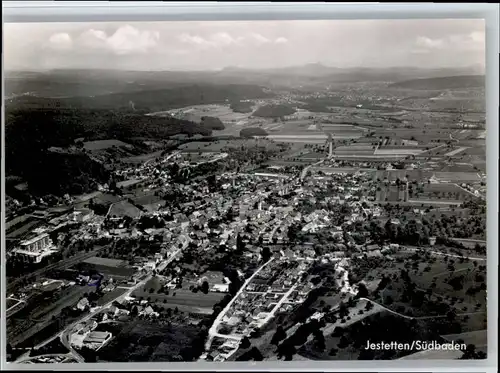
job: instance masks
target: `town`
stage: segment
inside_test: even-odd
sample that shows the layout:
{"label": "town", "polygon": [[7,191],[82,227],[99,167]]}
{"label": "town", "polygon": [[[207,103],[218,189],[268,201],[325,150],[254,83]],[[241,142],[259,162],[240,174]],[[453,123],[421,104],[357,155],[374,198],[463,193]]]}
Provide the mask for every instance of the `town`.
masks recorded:
{"label": "town", "polygon": [[[486,135],[485,74],[475,66],[455,68],[336,68],[320,63],[305,63],[294,67],[201,69],[195,71],[70,69],[8,73],[6,108],[5,252],[7,360],[16,363],[299,361],[434,359],[485,359],[487,355]],[[426,346],[456,344],[456,349],[371,350],[365,346],[380,343],[411,344],[422,340]],[[191,39],[184,33],[181,41],[212,49],[218,39]],[[285,47],[284,39],[270,39],[258,45]],[[243,37],[223,47],[235,47],[247,40]]]}
{"label": "town", "polygon": [[[481,185],[436,180],[435,172],[427,179],[412,175],[426,173],[411,160],[411,169],[394,169],[389,162],[348,162],[329,157],[327,145],[322,163],[283,173],[274,168],[265,173],[224,172],[211,178],[199,179],[186,184],[176,184],[176,175],[201,164],[185,163],[186,153],[175,152],[137,167],[117,171],[117,176],[128,177],[127,182],[114,182],[115,190],[104,184],[99,192],[70,201],[73,207],[50,207],[32,212],[39,223],[11,253],[13,263],[23,263],[22,267],[8,267],[13,271],[41,266],[33,272],[17,272],[9,287],[7,314],[12,341],[31,352],[22,354],[19,361],[34,361],[33,353],[55,343],[50,331],[57,325],[62,328],[60,348],[67,347],[66,360],[84,361],[113,344],[112,321],[130,322],[131,318],[162,319],[172,311],[183,314],[188,325],[206,324],[207,341],[200,358],[223,362],[241,350],[241,343],[287,313],[292,313],[326,284],[311,273],[328,268],[336,280],[327,285],[346,300],[360,293],[349,269],[378,260],[393,268],[404,268],[415,256],[430,255],[436,262],[423,270],[430,279],[440,268],[445,271],[455,261],[461,265],[454,271],[473,270],[469,262],[484,263],[485,249],[480,215],[486,204],[476,188]],[[152,191],[161,194],[176,190],[155,208],[141,210],[128,195]],[[92,208],[108,198],[113,200],[104,216],[96,214]],[[477,308],[456,311],[465,314],[484,314],[484,298]],[[380,272],[368,284],[373,287],[387,276]],[[231,158],[209,153],[215,164]],[[336,311],[321,312],[321,306],[316,313],[319,320]],[[443,201],[433,195],[437,193],[454,194]],[[28,315],[30,323],[13,321],[24,314]],[[66,247],[56,247],[51,238],[58,242],[67,242]],[[389,193],[397,197],[387,202]]]}

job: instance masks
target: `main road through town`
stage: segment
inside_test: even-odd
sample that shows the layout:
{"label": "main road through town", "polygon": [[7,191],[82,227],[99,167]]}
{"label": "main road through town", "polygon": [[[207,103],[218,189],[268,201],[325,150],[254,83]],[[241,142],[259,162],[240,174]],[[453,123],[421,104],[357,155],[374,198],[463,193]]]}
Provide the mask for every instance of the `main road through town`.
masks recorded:
{"label": "main road through town", "polygon": [[[155,274],[150,273],[142,280],[130,288],[124,293],[110,301],[93,312],[92,312],[68,326],[61,332],[58,335],[62,343],[69,351],[72,356],[79,362],[84,362],[83,357],[76,351],[72,347],[70,341],[71,332],[75,327],[76,325],[87,321],[95,316],[99,313],[108,308],[116,301],[120,302],[128,297],[136,290],[147,283]],[[157,267],[157,271],[159,272],[166,268],[171,262],[175,260],[182,251],[189,243],[189,239],[181,236],[183,247],[174,252],[171,256]],[[53,336],[34,347],[34,349],[38,349],[50,342],[57,336]],[[18,363],[28,360],[26,354],[25,354],[15,361]]]}
{"label": "main road through town", "polygon": [[271,258],[270,260],[265,263],[254,272],[244,283],[235,295],[222,311],[218,315],[214,321],[209,331],[209,335],[205,346],[205,350],[208,351],[210,348],[214,337],[218,337],[227,338],[227,335],[223,335],[216,332],[221,322],[225,315],[231,307],[236,300],[258,273],[270,263],[275,259]]}

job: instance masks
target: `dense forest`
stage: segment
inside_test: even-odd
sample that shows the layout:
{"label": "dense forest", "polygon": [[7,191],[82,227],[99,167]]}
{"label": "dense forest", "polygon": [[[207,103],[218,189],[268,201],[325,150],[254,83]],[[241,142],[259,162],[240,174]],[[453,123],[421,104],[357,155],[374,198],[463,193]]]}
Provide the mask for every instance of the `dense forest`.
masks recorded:
{"label": "dense forest", "polygon": [[245,128],[240,131],[240,137],[244,138],[248,138],[256,136],[267,136],[268,134],[263,128],[255,127],[248,127],[250,128]]}
{"label": "dense forest", "polygon": [[235,112],[242,113],[250,113],[254,110],[253,109],[254,102],[248,101],[232,101],[230,105],[231,110]]}
{"label": "dense forest", "polygon": [[176,134],[197,135],[211,135],[212,131],[200,124],[168,117],[162,118],[127,112],[120,112],[105,110],[83,109],[17,109],[6,112],[6,175],[19,176],[28,182],[32,194],[51,194],[62,195],[66,193],[75,194],[87,192],[95,189],[96,183],[106,181],[109,175],[101,164],[92,159],[84,149],[74,152],[54,152],[47,150],[52,147],[65,148],[74,144],[75,139],[83,137],[87,140],[108,139],[120,139],[126,141],[134,137],[167,138]]}
{"label": "dense forest", "polygon": [[[96,183],[107,181],[109,172],[84,149],[80,148],[69,151],[48,151],[50,147],[65,148],[75,144],[75,139],[82,138],[86,140],[116,139],[130,143],[132,138],[146,138],[165,139],[177,135],[193,135],[212,136],[212,130],[224,130],[224,125],[218,118],[204,117],[200,123],[168,117],[145,116],[148,112],[159,111],[199,104],[225,103],[230,99],[237,101],[254,98],[271,96],[257,85],[235,84],[183,84],[179,83],[163,84],[158,81],[153,84],[150,76],[139,74],[141,79],[147,83],[147,89],[141,88],[139,80],[133,84],[124,84],[119,75],[83,72],[67,72],[63,71],[39,76],[23,75],[10,78],[9,85],[11,93],[26,91],[21,95],[12,95],[6,102],[5,128],[6,144],[6,172],[8,176],[17,176],[26,181],[32,194],[77,194],[94,190]],[[42,82],[51,82],[48,86]],[[110,83],[106,89],[106,82]]]}
{"label": "dense forest", "polygon": [[265,105],[260,107],[252,114],[253,116],[269,118],[278,118],[293,114],[297,111],[293,107],[286,105]]}
{"label": "dense forest", "polygon": [[201,124],[205,129],[216,130],[224,130],[225,128],[224,124],[223,123],[220,119],[216,117],[205,116],[201,118]]}
{"label": "dense forest", "polygon": [[143,112],[150,112],[161,111],[195,105],[226,103],[229,99],[238,100],[269,97],[270,93],[265,93],[261,87],[254,85],[199,85],[193,84],[191,85],[177,86],[172,88],[139,90],[130,92],[129,91],[89,96],[55,97],[40,97],[32,95],[19,96],[7,100],[6,105],[21,108],[43,108],[47,109],[62,108],[83,108],[115,110],[125,110]]}

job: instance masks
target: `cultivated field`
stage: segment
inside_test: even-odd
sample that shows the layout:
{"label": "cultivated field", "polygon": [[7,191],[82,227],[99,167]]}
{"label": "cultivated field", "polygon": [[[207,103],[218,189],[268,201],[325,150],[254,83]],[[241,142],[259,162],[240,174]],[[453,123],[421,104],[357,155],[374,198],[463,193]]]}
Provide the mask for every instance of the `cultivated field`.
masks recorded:
{"label": "cultivated field", "polygon": [[434,173],[435,178],[443,182],[458,183],[479,182],[482,180],[481,175],[476,172],[438,172],[440,171]]}
{"label": "cultivated field", "polygon": [[85,260],[84,261],[83,263],[100,266],[113,267],[117,268],[127,266],[127,264],[125,261],[116,259],[97,257],[94,256],[89,258]]}
{"label": "cultivated field", "polygon": [[444,335],[443,338],[448,341],[457,343],[461,343],[462,340],[466,345],[472,344],[479,350],[483,350],[483,351],[487,349],[487,330],[477,330],[479,331],[468,332],[457,334]]}
{"label": "cultivated field", "polygon": [[162,151],[159,151],[155,152],[141,155],[123,158],[120,160],[123,162],[133,164],[141,164],[147,161],[149,161],[157,158],[161,156]]}
{"label": "cultivated field", "polygon": [[136,270],[128,266],[126,262],[113,259],[102,258],[98,258],[94,257],[89,261],[85,261],[75,266],[78,270],[83,271],[88,271],[92,270],[97,272],[103,275],[105,279],[112,278],[119,281],[128,279],[134,274]]}
{"label": "cultivated field", "polygon": [[99,357],[100,361],[116,362],[137,362],[154,361],[158,362],[181,361],[191,361],[197,357],[192,355],[191,351],[195,344],[200,331],[199,327],[192,325],[184,325],[176,323],[160,323],[156,321],[136,320],[118,325],[119,329],[113,333],[115,335],[108,345],[99,350]]}
{"label": "cultivated field", "polygon": [[226,294],[210,292],[207,294],[200,292],[195,293],[189,290],[180,289],[170,290],[169,294],[159,293],[151,293],[144,287],[133,292],[132,295],[138,299],[144,299],[158,304],[162,304],[166,307],[173,308],[182,306],[191,310],[190,312],[196,313],[202,311],[207,314],[207,310],[212,310],[212,307],[222,299]]}
{"label": "cultivated field", "polygon": [[186,152],[222,152],[227,149],[238,149],[242,147],[251,148],[256,146],[263,147],[270,149],[277,149],[277,145],[266,139],[237,139],[233,140],[219,140],[211,142],[207,142],[195,141],[182,145],[178,148]]}
{"label": "cultivated field", "polygon": [[412,148],[395,148],[391,149],[387,148],[379,148],[375,150],[374,154],[378,156],[381,155],[406,155],[404,156],[411,155],[416,155],[420,154],[424,150]]}
{"label": "cultivated field", "polygon": [[130,179],[122,181],[121,181],[116,184],[118,188],[127,188],[127,189],[133,186],[142,182],[144,180],[138,179]]}
{"label": "cultivated field", "polygon": [[126,289],[117,287],[113,290],[109,292],[104,293],[104,295],[100,298],[96,302],[98,306],[102,306],[108,303],[114,299],[115,299],[123,294],[128,290]]}
{"label": "cultivated field", "polygon": [[119,140],[109,139],[105,140],[100,140],[84,142],[84,145],[83,143],[85,149],[91,151],[95,151],[102,150],[114,147],[132,147],[132,145],[126,143]]}

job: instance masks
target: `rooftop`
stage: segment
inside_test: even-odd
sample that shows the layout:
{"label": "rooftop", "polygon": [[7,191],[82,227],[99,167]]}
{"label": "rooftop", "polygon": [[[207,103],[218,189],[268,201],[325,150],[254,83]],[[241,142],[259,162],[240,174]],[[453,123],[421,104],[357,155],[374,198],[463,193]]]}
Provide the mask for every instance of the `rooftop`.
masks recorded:
{"label": "rooftop", "polygon": [[21,242],[20,245],[22,246],[26,246],[34,243],[37,242],[42,239],[46,237],[48,237],[48,235],[47,233],[43,233],[43,234],[38,235],[34,237]]}
{"label": "rooftop", "polygon": [[111,333],[107,332],[105,332],[93,331],[88,334],[84,341],[86,343],[101,343],[103,342],[110,337],[111,337]]}

